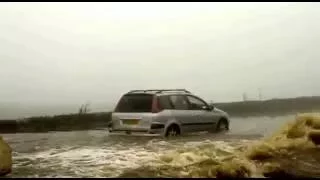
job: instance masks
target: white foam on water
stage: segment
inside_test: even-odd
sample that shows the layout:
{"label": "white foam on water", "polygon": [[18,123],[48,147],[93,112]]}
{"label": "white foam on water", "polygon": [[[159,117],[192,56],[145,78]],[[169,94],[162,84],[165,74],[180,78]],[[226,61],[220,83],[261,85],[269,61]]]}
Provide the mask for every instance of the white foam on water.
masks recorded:
{"label": "white foam on water", "polygon": [[[41,159],[37,165],[42,168],[51,167],[57,167],[65,169],[80,177],[115,177],[121,173],[125,169],[133,169],[147,164],[152,166],[159,164],[167,163],[173,166],[184,166],[210,158],[209,156],[220,156],[217,152],[218,150],[228,153],[232,153],[236,147],[228,142],[220,141],[212,141],[208,140],[200,142],[171,142],[160,140],[151,140],[144,146],[136,146],[126,147],[122,146],[102,147],[82,147],[78,148],[72,147],[66,147],[58,149],[54,149],[33,153],[18,153],[18,159],[23,159],[23,158],[32,160]],[[53,174],[47,176],[49,177],[67,177],[70,175],[60,174]]]}
{"label": "white foam on water", "polygon": [[44,159],[46,161],[40,164],[42,168],[51,166],[66,168],[78,175],[87,177],[92,176],[97,177],[101,172],[99,173],[100,170],[112,169],[114,173],[110,176],[115,176],[120,173],[122,169],[129,168],[134,168],[142,165],[145,161],[149,161],[153,159],[157,154],[156,152],[152,152],[148,151],[141,147],[136,147],[126,148],[126,150],[120,150],[116,148],[110,147],[106,148],[84,147],[85,148],[70,149],[66,149],[62,152],[54,149],[49,150],[35,153],[31,154],[27,153],[23,154],[19,154],[19,159],[24,158],[32,160],[40,159]]}
{"label": "white foam on water", "polygon": [[[166,164],[167,165],[180,167],[199,162],[204,160],[213,158],[217,160],[222,159],[226,156],[232,154],[238,147],[251,141],[247,140],[225,141],[219,140],[214,140],[209,135],[207,140],[195,138],[179,138],[170,140],[156,139],[145,141],[145,143],[137,142],[126,143],[127,141],[112,142],[111,144],[107,142],[100,145],[95,144],[82,146],[78,144],[73,145],[59,144],[48,150],[39,148],[36,152],[13,152],[14,156],[14,168],[19,167],[24,167],[35,168],[35,172],[49,169],[48,174],[43,173],[42,177],[116,177],[122,173],[126,169],[133,169],[147,165],[154,166]],[[41,176],[35,174],[31,177]]]}

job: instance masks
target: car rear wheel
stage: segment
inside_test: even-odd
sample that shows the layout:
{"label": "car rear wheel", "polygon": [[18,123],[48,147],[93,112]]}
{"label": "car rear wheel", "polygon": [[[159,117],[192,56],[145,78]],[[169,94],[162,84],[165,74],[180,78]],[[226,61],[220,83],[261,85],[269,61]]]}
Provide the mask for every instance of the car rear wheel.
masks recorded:
{"label": "car rear wheel", "polygon": [[168,137],[173,137],[181,135],[180,134],[180,130],[178,126],[176,125],[171,125],[167,130],[165,136]]}

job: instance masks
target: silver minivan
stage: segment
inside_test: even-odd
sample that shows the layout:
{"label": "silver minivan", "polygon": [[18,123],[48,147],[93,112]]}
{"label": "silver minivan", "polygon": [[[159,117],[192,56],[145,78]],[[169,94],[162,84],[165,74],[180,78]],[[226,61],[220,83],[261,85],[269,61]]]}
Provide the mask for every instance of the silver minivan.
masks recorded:
{"label": "silver minivan", "polygon": [[127,93],[122,96],[115,109],[112,113],[112,118],[109,127],[109,132],[112,133],[121,132],[129,134],[134,133],[138,133],[159,135],[167,137],[168,136],[175,136],[183,134],[204,131],[210,131],[208,132],[216,131],[229,130],[229,117],[227,113],[207,103],[203,100],[184,89],[153,89],[151,90],[134,90]]}

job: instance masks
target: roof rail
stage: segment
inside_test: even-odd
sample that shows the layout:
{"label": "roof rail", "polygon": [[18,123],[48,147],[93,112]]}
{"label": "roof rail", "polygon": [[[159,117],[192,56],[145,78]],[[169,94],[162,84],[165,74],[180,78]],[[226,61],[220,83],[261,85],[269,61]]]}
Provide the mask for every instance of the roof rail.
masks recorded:
{"label": "roof rail", "polygon": [[167,91],[182,91],[187,93],[191,93],[185,89],[148,89],[144,90],[133,90],[128,93],[144,92],[157,91],[154,93],[160,93],[165,91],[169,92]]}

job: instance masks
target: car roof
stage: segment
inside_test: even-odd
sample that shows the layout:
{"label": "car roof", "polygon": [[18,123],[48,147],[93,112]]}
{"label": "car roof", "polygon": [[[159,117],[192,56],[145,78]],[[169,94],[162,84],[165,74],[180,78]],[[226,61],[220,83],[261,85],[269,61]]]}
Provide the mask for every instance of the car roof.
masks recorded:
{"label": "car roof", "polygon": [[186,95],[191,94],[190,92],[184,89],[148,89],[144,90],[133,90],[127,93],[126,94],[126,95],[133,94],[144,94],[161,95],[175,95],[173,94]]}

